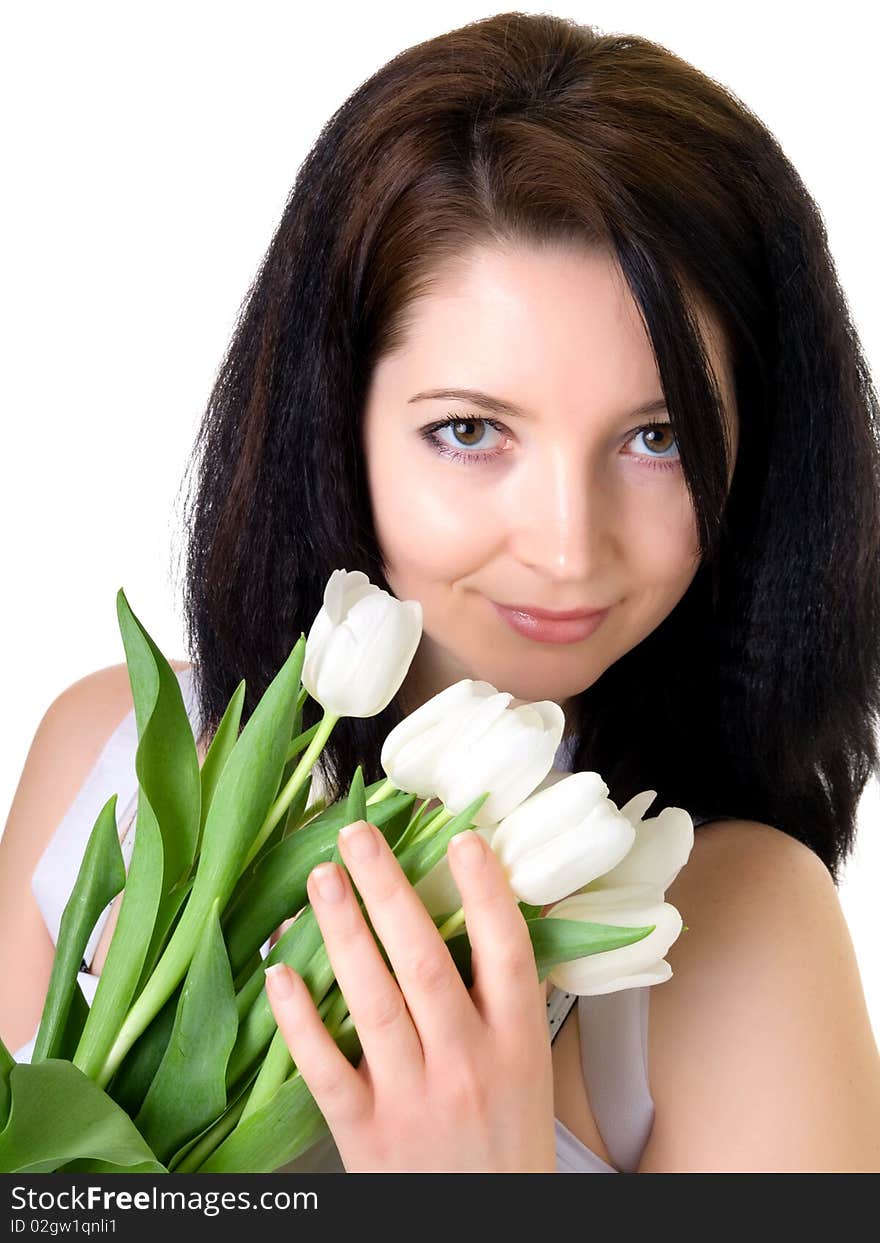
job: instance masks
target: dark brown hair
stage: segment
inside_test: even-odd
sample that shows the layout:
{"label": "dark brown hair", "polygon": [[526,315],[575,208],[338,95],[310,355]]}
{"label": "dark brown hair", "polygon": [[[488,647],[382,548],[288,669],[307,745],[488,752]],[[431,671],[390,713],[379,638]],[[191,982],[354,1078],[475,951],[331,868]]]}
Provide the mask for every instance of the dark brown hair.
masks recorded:
{"label": "dark brown hair", "polygon": [[[613,251],[647,325],[695,512],[703,561],[687,593],[664,621],[575,700],[579,745],[573,766],[600,771],[617,803],[648,787],[659,792],[651,814],[672,803],[700,816],[746,817],[776,826],[812,847],[834,875],[852,847],[858,798],[878,762],[875,726],[880,713],[880,460],[877,397],[836,274],[819,210],[773,136],[737,97],[655,42],[629,35],[607,35],[564,18],[510,12],[478,21],[405,50],[358,87],[327,122],[300,169],[279,225],[248,295],[194,447],[186,522],[185,616],[203,718],[213,732],[239,679],[247,678],[245,720],[302,631],[307,633],[333,568],[359,569],[389,591],[370,510],[360,422],[371,369],[406,336],[407,309],[443,263],[493,239],[598,244]],[[321,764],[333,798],[344,792],[358,762],[367,782],[379,779],[381,742],[403,713],[397,698],[376,719],[339,721]],[[697,302],[711,309],[725,331],[734,373],[741,439],[731,489],[723,410],[693,312]],[[321,716],[309,700],[304,727]]]}

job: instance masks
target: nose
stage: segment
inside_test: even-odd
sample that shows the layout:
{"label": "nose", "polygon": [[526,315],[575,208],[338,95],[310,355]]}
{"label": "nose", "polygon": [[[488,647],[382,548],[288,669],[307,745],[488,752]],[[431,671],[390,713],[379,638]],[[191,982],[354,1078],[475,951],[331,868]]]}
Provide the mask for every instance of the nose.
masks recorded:
{"label": "nose", "polygon": [[584,457],[558,443],[534,459],[530,471],[522,476],[518,495],[513,498],[509,529],[512,553],[519,561],[552,580],[580,586],[597,581],[613,557],[614,534],[608,502],[599,479],[591,477]]}

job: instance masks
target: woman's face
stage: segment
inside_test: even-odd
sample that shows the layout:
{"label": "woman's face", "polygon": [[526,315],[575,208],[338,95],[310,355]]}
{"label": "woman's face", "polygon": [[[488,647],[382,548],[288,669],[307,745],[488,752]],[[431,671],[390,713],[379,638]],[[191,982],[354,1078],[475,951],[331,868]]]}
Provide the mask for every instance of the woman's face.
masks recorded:
{"label": "woman's face", "polygon": [[[411,322],[404,347],[380,360],[371,376],[363,432],[373,516],[390,586],[397,597],[422,603],[423,637],[401,692],[407,712],[461,677],[484,680],[522,700],[552,699],[563,706],[657,627],[687,591],[699,565],[695,517],[665,409],[637,414],[646,403],[662,402],[662,387],[649,339],[619,267],[604,251],[559,247],[478,248],[441,274],[429,295],[410,306]],[[548,642],[512,629],[492,603],[556,610],[609,609],[593,633],[572,641]],[[732,376],[714,323],[701,319],[710,355],[737,443]],[[435,395],[452,389],[476,391],[519,410],[494,413],[467,396]],[[432,427],[450,415],[457,421],[432,432]],[[666,425],[654,431],[644,429],[651,421]]]}

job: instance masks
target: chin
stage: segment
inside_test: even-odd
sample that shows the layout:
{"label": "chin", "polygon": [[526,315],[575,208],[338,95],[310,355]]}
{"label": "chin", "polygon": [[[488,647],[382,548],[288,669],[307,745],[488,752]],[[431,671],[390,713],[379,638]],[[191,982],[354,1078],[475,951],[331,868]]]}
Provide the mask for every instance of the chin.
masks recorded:
{"label": "chin", "polygon": [[576,683],[550,680],[546,678],[524,677],[521,672],[507,675],[500,671],[495,677],[488,673],[481,676],[477,674],[471,675],[476,679],[489,682],[500,691],[509,692],[517,701],[526,702],[551,701],[562,704],[581,693],[591,682],[584,685],[582,681]]}

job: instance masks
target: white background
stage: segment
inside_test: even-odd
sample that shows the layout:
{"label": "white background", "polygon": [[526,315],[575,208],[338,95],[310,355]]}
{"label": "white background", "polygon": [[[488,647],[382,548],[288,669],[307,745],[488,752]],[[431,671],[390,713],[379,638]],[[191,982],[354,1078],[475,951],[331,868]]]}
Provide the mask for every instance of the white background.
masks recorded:
{"label": "white background", "polygon": [[[33,733],[50,702],[74,679],[125,659],[114,610],[119,586],[166,656],[187,659],[173,568],[181,546],[179,489],[195,430],[243,297],[258,267],[300,163],[326,120],[358,84],[403,47],[511,6],[654,38],[732,90],[772,129],[821,207],[841,279],[876,378],[880,346],[877,286],[875,135],[878,19],[871,6],[840,1],[812,19],[810,6],[742,2],[734,6],[598,0],[555,5],[438,3],[304,6],[300,3],[91,3],[5,4],[0,19],[0,111],[4,117],[0,305],[2,336],[3,455],[0,493],[5,589],[0,619],[5,689],[0,744],[0,825],[5,821]],[[857,952],[875,1032],[880,1034],[880,949],[871,918],[880,881],[880,801],[875,778],[862,800],[858,846],[839,893]]]}

